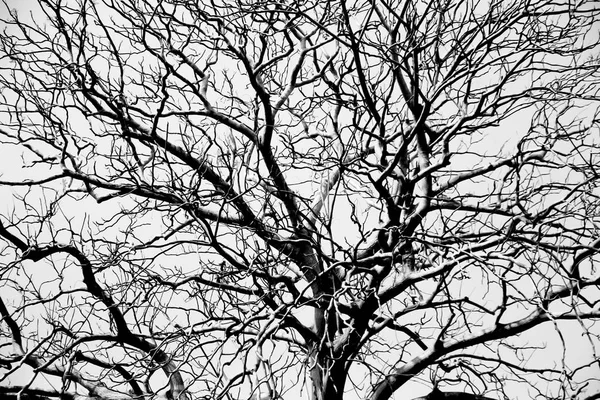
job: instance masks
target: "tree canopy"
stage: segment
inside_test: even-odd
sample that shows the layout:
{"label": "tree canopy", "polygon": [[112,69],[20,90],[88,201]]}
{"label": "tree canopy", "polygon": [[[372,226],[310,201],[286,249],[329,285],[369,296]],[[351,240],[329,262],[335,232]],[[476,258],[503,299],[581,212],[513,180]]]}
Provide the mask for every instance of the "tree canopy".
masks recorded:
{"label": "tree canopy", "polygon": [[600,390],[600,289],[600,128],[600,9],[593,1],[539,0],[261,0],[44,0],[25,6],[16,0],[6,0],[0,8],[0,312],[0,395],[21,399],[313,399],[593,399]]}

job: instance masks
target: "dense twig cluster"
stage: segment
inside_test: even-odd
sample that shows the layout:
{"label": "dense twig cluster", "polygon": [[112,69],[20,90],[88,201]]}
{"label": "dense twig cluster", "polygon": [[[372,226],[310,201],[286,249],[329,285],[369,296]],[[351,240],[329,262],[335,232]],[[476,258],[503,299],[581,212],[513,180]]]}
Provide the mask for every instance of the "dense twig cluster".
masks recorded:
{"label": "dense twig cluster", "polygon": [[[502,2],[382,0],[330,1],[42,0],[30,14],[5,8],[0,45],[0,151],[7,156],[1,167],[0,194],[7,200],[0,210],[0,394],[24,398],[152,399],[267,399],[309,397],[316,400],[352,398],[421,398],[582,398],[596,383],[600,276],[596,269],[600,244],[598,99],[600,88],[597,24],[600,12],[593,3],[535,0]],[[592,355],[572,360],[583,345]]]}

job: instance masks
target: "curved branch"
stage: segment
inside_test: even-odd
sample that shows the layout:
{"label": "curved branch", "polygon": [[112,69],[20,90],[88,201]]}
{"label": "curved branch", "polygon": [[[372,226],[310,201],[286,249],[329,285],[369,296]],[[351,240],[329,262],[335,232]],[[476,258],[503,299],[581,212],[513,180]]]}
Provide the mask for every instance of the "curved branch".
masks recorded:
{"label": "curved branch", "polygon": [[176,398],[186,399],[185,386],[181,374],[169,355],[146,340],[132,333],[118,305],[108,293],[97,283],[91,262],[77,247],[70,245],[52,245],[41,247],[28,245],[23,241],[10,233],[0,224],[0,234],[23,252],[22,259],[27,260],[37,261],[55,254],[65,253],[73,257],[79,262],[83,275],[83,281],[88,291],[106,306],[116,327],[118,337],[121,341],[147,353],[160,365],[169,380],[171,391]]}

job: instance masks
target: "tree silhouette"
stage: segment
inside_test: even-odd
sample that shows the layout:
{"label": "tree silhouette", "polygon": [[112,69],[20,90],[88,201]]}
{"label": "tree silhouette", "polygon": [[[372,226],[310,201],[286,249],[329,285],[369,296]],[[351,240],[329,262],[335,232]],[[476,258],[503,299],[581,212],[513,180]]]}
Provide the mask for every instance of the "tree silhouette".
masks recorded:
{"label": "tree silhouette", "polygon": [[2,207],[0,211],[0,396],[24,399],[373,399],[585,399],[597,398],[600,295],[599,101],[600,76],[598,4],[555,0],[474,1],[422,0],[289,1],[283,0],[40,0],[30,12],[11,0],[4,4],[0,45],[0,134]]}

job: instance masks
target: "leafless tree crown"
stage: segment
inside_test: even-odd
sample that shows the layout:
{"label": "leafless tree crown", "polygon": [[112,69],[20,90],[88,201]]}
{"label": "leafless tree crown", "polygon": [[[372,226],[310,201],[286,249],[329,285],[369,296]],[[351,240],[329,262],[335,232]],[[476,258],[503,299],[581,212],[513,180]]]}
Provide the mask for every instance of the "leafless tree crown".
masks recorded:
{"label": "leafless tree crown", "polygon": [[599,390],[600,244],[599,9],[595,1],[539,0],[485,1],[463,0],[212,0],[40,0],[29,8],[15,0],[4,0],[0,12],[0,395],[13,399],[134,400],[167,399],[415,399],[592,399]]}

